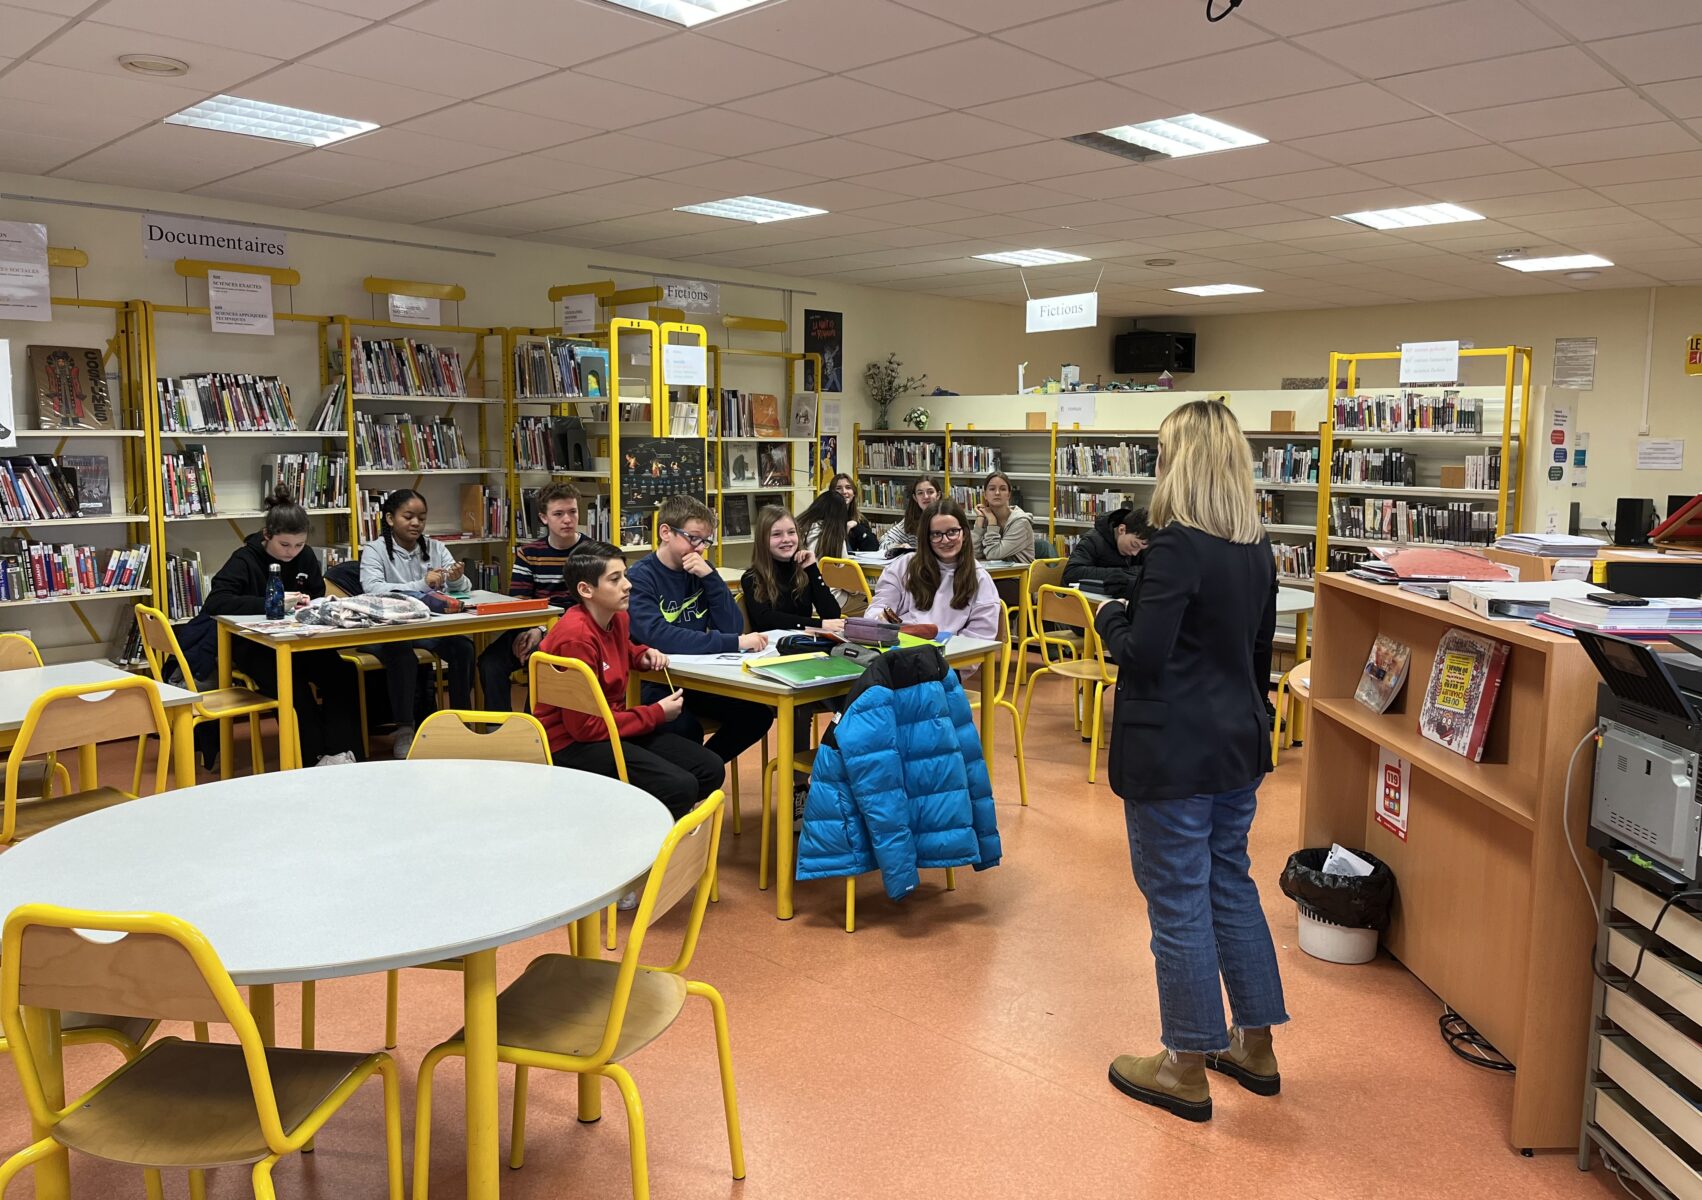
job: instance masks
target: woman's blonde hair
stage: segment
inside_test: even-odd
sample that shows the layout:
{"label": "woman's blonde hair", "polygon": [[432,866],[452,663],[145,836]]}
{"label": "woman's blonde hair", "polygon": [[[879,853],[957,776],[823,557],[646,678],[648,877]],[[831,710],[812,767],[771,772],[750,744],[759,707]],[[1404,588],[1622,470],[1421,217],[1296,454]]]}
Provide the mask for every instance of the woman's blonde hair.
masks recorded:
{"label": "woman's blonde hair", "polygon": [[1153,526],[1159,529],[1172,523],[1184,524],[1236,544],[1254,544],[1265,536],[1253,487],[1251,449],[1233,413],[1224,402],[1201,400],[1181,405],[1166,416],[1159,429],[1160,477],[1154,492],[1150,515]]}

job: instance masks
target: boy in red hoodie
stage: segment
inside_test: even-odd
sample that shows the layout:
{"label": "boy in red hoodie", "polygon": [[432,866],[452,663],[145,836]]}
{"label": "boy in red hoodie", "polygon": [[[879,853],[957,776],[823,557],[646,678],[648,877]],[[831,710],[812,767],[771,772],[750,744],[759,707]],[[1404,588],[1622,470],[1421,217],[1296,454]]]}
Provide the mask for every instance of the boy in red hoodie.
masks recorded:
{"label": "boy in red hoodie", "polygon": [[[661,728],[680,714],[684,695],[677,690],[660,701],[628,710],[626,700],[629,671],[665,669],[667,656],[630,640],[627,609],[631,588],[620,549],[602,543],[565,560],[564,583],[575,600],[544,637],[539,652],[583,661],[596,673],[616,723],[631,784],[655,796],[677,820],[722,785],[725,770],[721,759],[699,742],[666,731]],[[547,732],[555,765],[614,777],[617,772],[612,748],[602,719],[539,703],[533,711]]]}

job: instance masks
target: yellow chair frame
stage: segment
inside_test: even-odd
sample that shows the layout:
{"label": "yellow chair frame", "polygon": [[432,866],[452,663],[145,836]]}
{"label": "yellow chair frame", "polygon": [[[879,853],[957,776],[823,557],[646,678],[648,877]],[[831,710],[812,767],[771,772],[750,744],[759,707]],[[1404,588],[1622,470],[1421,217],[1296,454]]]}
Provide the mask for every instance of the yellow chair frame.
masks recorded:
{"label": "yellow chair frame", "polygon": [[[1038,622],[1038,643],[1047,661],[1029,675],[1022,713],[1022,726],[1026,726],[1036,686],[1041,676],[1048,672],[1073,681],[1079,687],[1093,686],[1088,783],[1095,783],[1105,688],[1116,683],[1118,667],[1106,660],[1104,646],[1094,625],[1094,610],[1089,600],[1077,590],[1053,585],[1044,585],[1039,589],[1034,614]],[[1082,645],[1079,659],[1051,661],[1045,650],[1052,646],[1063,647],[1071,644],[1067,637],[1044,630],[1046,621],[1082,630]],[[1082,706],[1078,702],[1074,721],[1079,730],[1083,725]]]}
{"label": "yellow chair frame", "polygon": [[[498,1060],[516,1066],[510,1164],[515,1170],[523,1166],[528,1072],[532,1068],[608,1077],[621,1092],[628,1118],[634,1200],[649,1200],[645,1118],[636,1085],[620,1061],[669,1028],[678,1015],[654,1011],[697,995],[711,1006],[733,1178],[742,1180],[746,1174],[725,1002],[712,985],[683,977],[695,953],[716,872],[725,803],[724,793],[719,790],[674,825],[657,855],[632,920],[625,951],[619,961],[552,955],[539,956],[498,998]],[[594,1049],[577,1055],[504,1044],[504,1014],[526,1001],[548,1000],[561,1025],[590,1034],[607,995],[606,1015]],[[459,1035],[432,1049],[423,1059],[418,1076],[413,1200],[427,1200],[433,1075],[442,1059],[466,1054]],[[669,966],[648,966],[640,958],[650,924],[668,911],[690,891],[695,894],[678,956]],[[565,985],[527,986],[535,971],[541,981],[552,975],[565,976]],[[580,1009],[572,1011],[574,1001],[582,997]]]}
{"label": "yellow chair frame", "polygon": [[[1015,751],[1018,768],[1021,805],[1025,807],[1029,804],[1026,783],[1026,765],[1024,745],[1024,721],[1013,700],[1007,694],[1007,688],[1012,686],[1013,654],[1010,635],[1008,609],[1001,605],[998,630],[996,636],[1001,648],[996,667],[995,688],[992,700],[992,715],[983,714],[982,720],[994,719],[1000,710],[1009,711],[1013,727]],[[972,709],[980,710],[981,702],[979,693],[967,696]],[[988,768],[990,776],[993,768],[989,761]]]}
{"label": "yellow chair frame", "polygon": [[[403,1194],[399,1073],[389,1055],[286,1051],[297,1064],[304,1053],[345,1060],[348,1070],[337,1084],[289,1129],[284,1128],[272,1063],[250,1010],[209,942],[199,930],[178,918],[158,913],[108,913],[34,904],[15,909],[6,920],[0,950],[0,1021],[13,1054],[33,1125],[45,1135],[0,1165],[0,1194],[18,1172],[69,1146],[143,1167],[150,1197],[162,1196],[160,1169],[189,1166],[192,1193],[203,1194],[205,1167],[252,1164],[252,1187],[257,1200],[276,1200],[270,1172],[283,1155],[306,1149],[327,1120],[376,1072],[383,1085],[389,1196],[399,1200]],[[126,1076],[148,1069],[150,1057],[162,1051],[209,1063],[240,1055],[248,1086],[246,1096],[218,1095],[213,1099],[255,1115],[265,1150],[216,1145],[216,1138],[189,1149],[210,1151],[204,1160],[146,1159],[147,1137],[118,1100],[102,1114],[100,1099],[109,1090],[120,1096],[127,1089]],[[41,1063],[55,1052],[51,1045],[36,1046],[53,1036],[53,1020],[40,1021],[30,1014],[87,1005],[146,1018],[228,1023],[237,1045],[162,1039],[68,1105],[42,1080]],[[181,1094],[157,1111],[160,1122],[181,1120]],[[93,941],[82,930],[124,934],[116,941]],[[82,1127],[71,1142],[63,1130],[74,1117]],[[145,1095],[152,1082],[140,1076],[134,1089]],[[220,1148],[234,1157],[213,1159]]]}
{"label": "yellow chair frame", "polygon": [[1307,660],[1296,664],[1281,676],[1278,683],[1272,731],[1271,759],[1273,769],[1278,765],[1279,747],[1287,747],[1293,744],[1293,730],[1297,714],[1310,699],[1311,663]]}
{"label": "yellow chair frame", "polygon": [[[27,763],[21,768],[20,789],[29,788],[34,796],[45,799],[52,796],[57,787],[68,793],[70,789],[70,777],[67,768],[52,754],[47,754],[42,760]],[[39,668],[43,665],[37,646],[27,637],[19,632],[0,633],[0,672],[21,669]]]}
{"label": "yellow chair frame", "polygon": [[[357,671],[356,699],[364,755],[371,757],[368,707],[365,684],[367,673],[385,670],[382,664],[374,655],[359,649],[338,650],[339,656]],[[446,684],[446,664],[435,654],[422,648],[415,648],[415,654],[418,664],[433,667],[436,693],[441,696]],[[350,594],[340,586],[326,581],[325,588],[327,597],[345,597]],[[479,681],[475,671],[475,685]]]}
{"label": "yellow chair frame", "polygon": [[872,589],[862,565],[850,558],[824,557],[817,561],[825,582],[829,588],[864,597],[864,612],[872,601]]}
{"label": "yellow chair frame", "polygon": [[[1063,557],[1033,559],[1025,572],[1021,596],[1020,625],[1021,636],[1016,648],[1017,670],[1015,687],[1023,687],[1028,677],[1028,653],[1031,648],[1041,648],[1043,625],[1036,612],[1039,589],[1044,586],[1062,586],[1062,579],[1067,560]],[[1052,644],[1068,649],[1071,657],[1079,655],[1082,648],[1073,637],[1053,633]]]}

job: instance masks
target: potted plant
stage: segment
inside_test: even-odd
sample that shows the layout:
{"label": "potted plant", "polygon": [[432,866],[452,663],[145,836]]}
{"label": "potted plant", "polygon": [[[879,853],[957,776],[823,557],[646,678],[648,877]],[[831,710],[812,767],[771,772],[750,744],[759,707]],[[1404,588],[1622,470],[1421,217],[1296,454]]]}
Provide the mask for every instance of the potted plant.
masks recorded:
{"label": "potted plant", "polygon": [[919,431],[925,431],[931,418],[930,410],[918,406],[913,408],[906,414],[905,421]]}
{"label": "potted plant", "polygon": [[920,389],[925,382],[927,375],[905,376],[901,374],[903,365],[894,352],[890,352],[885,361],[872,361],[867,365],[864,375],[865,389],[876,410],[875,429],[890,429],[889,409],[892,405],[904,396]]}

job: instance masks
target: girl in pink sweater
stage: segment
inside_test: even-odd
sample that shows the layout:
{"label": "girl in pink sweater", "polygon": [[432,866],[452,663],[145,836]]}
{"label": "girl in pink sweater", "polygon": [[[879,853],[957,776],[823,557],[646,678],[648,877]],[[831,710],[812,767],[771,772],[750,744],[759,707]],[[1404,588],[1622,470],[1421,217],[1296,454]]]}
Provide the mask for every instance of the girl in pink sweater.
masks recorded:
{"label": "girl in pink sweater", "polygon": [[962,507],[948,496],[924,512],[917,550],[888,562],[875,586],[869,612],[902,623],[929,623],[943,632],[991,640],[997,633],[1000,601],[994,583],[987,571],[976,564],[970,523]]}

